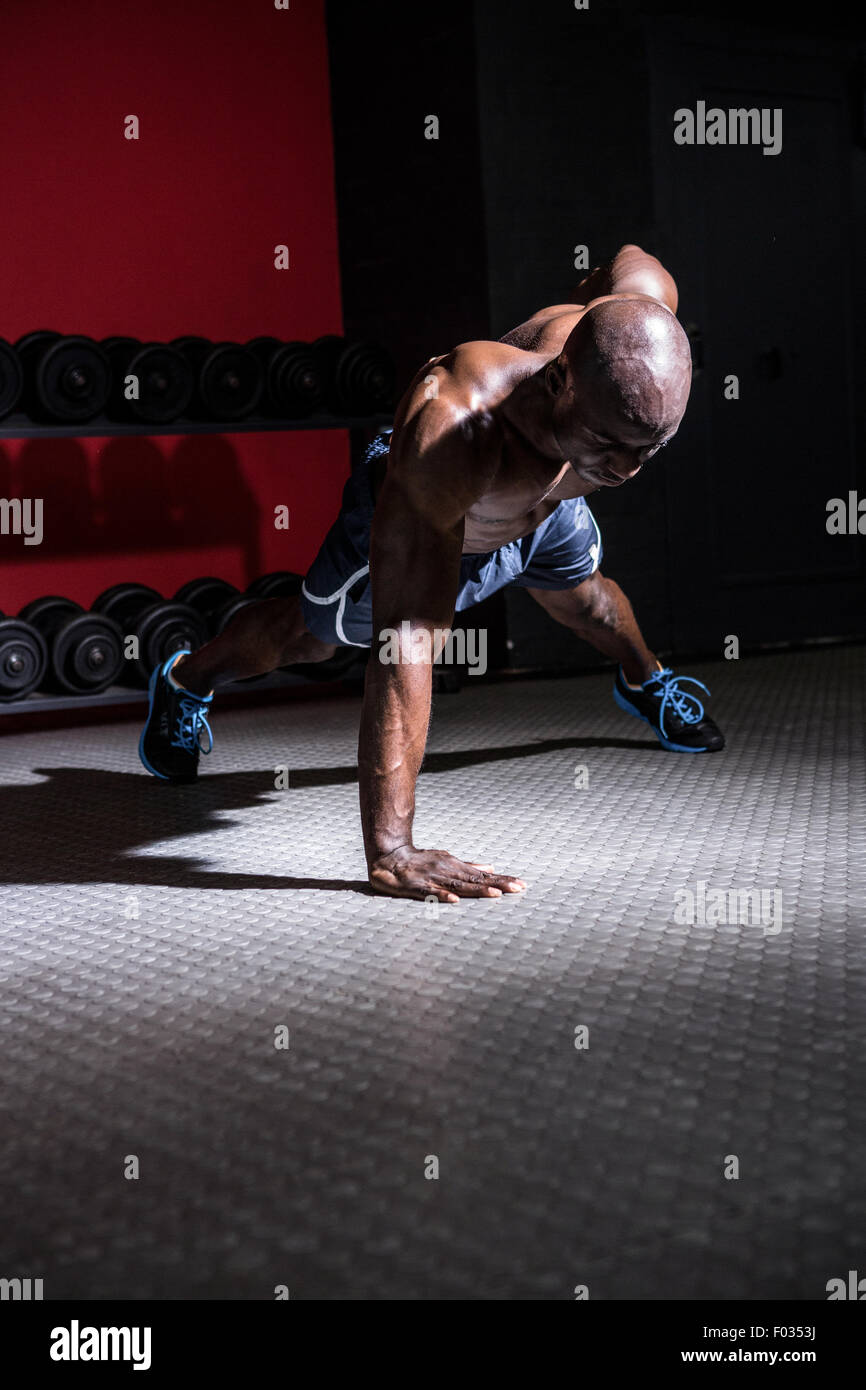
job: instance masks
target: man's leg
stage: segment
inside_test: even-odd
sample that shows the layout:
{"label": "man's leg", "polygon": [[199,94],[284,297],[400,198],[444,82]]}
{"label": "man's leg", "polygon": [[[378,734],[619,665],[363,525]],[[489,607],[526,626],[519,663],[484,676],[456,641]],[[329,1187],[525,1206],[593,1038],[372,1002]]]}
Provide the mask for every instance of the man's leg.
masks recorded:
{"label": "man's leg", "polygon": [[659,667],[659,663],[644,641],[628,599],[616,583],[597,570],[574,588],[558,590],[529,588],[529,592],[552,617],[605,655],[621,664],[626,681],[634,685],[643,684]]}
{"label": "man's leg", "polygon": [[301,610],[300,595],[287,598],[265,600],[243,608],[220,635],[196,651],[179,658],[171,669],[174,680],[185,689],[203,696],[227,682],[267,673],[289,664],[324,661],[336,653],[336,645],[321,641],[307,630]]}
{"label": "man's leg", "polygon": [[597,570],[573,588],[560,590],[528,589],[549,614],[605,655],[620,663],[613,694],[618,707],[648,723],[666,750],[690,753],[722,750],[725,738],[691,687],[709,691],[693,677],[676,676],[670,668],[663,668],[644,641],[630,604],[618,585]]}
{"label": "man's leg", "polygon": [[150,773],[169,781],[192,781],[198,773],[199,752],[210,752],[209,710],[214,690],[227,682],[265,674],[285,665],[316,663],[333,656],[338,646],[368,647],[371,639],[372,606],[369,591],[369,540],[375,505],[371,469],[376,459],[388,452],[389,439],[378,435],[344,486],[340,513],[326,536],[297,596],[263,601],[244,607],[221,635],[197,651],[170,658],[151,674],[148,715],[139,743],[140,760]]}
{"label": "man's leg", "polygon": [[210,753],[212,739],[208,716],[214,689],[230,680],[265,674],[282,665],[325,660],[337,647],[313,636],[305,626],[300,597],[266,600],[244,607],[221,635],[197,651],[168,659],[151,674],[148,715],[139,742],[139,756],[147,771],[168,782],[191,782],[197,775],[200,752]]}

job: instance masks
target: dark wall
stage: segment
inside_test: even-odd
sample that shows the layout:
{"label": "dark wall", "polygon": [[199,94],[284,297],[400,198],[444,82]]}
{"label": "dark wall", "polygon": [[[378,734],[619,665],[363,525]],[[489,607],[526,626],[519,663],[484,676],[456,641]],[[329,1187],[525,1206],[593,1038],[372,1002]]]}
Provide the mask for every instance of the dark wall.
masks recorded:
{"label": "dark wall", "polygon": [[[581,12],[556,0],[538,0],[530,6],[519,0],[475,0],[481,145],[488,235],[487,251],[493,336],[499,336],[542,306],[568,300],[585,271],[575,267],[575,246],[587,246],[590,266],[607,260],[627,240],[663,254],[655,224],[647,50],[640,17],[599,4]],[[604,538],[604,569],[628,589],[650,645],[663,648],[671,644],[665,477],[661,470],[651,470],[617,493],[598,493],[590,502]],[[512,635],[511,661],[515,666],[597,664],[597,654],[547,617],[528,595],[514,588],[505,595]]]}
{"label": "dark wall", "polygon": [[[657,219],[675,253],[681,317],[700,325],[705,363],[676,444],[667,453],[669,546],[676,644],[720,649],[727,633],[750,645],[863,632],[866,609],[862,537],[827,534],[827,501],[866,485],[857,415],[861,398],[853,351],[854,326],[864,307],[856,278],[864,224],[850,193],[857,180],[850,86],[854,47],[827,36],[734,31],[727,22],[678,23],[655,21],[647,30],[653,77],[653,157]],[[741,146],[678,146],[671,138],[674,111],[703,100],[711,107],[763,107],[782,110],[781,153],[766,158],[759,149]],[[739,384],[738,398],[726,399],[725,381],[734,374]]]}
{"label": "dark wall", "polygon": [[623,12],[613,19],[607,6],[593,4],[589,11],[578,11],[561,0],[496,0],[475,0],[481,150],[488,236],[487,245],[493,335],[499,336],[542,306],[567,299],[586,271],[575,269],[574,246],[587,245],[592,266],[612,255],[625,240],[651,245],[655,240],[649,122],[649,82],[641,21]]}
{"label": "dark wall", "polygon": [[[866,20],[849,9],[764,3],[712,5],[644,0],[593,0],[586,11],[565,0],[474,0],[472,5],[416,8],[331,5],[330,15],[345,311],[353,331],[377,331],[397,347],[405,379],[425,358],[471,336],[498,337],[535,310],[568,297],[583,273],[574,266],[574,247],[586,244],[593,265],[628,240],[661,257],[680,284],[680,320],[700,330],[704,358],[678,439],[629,486],[591,498],[606,548],[602,568],[624,586],[653,647],[721,654],[726,635],[737,634],[745,646],[864,632],[866,592],[862,538],[827,535],[826,502],[855,488],[865,496],[866,392],[866,273],[861,252],[866,226],[866,139],[861,61]],[[783,152],[770,158],[749,147],[684,149],[673,142],[673,112],[702,98],[711,104],[785,108]],[[546,618],[526,594],[506,593],[515,665],[594,662],[595,655]],[[440,142],[423,141],[423,117],[433,111],[443,122]],[[723,399],[725,377],[740,377],[740,401]]]}
{"label": "dark wall", "polygon": [[[344,318],[348,334],[379,338],[395,352],[401,388],[428,358],[447,351],[458,342],[488,335],[486,250],[479,147],[472,12],[465,0],[449,0],[423,7],[390,2],[355,4],[332,0],[327,9],[331,75]],[[439,139],[425,139],[425,119],[432,114],[439,118]]]}

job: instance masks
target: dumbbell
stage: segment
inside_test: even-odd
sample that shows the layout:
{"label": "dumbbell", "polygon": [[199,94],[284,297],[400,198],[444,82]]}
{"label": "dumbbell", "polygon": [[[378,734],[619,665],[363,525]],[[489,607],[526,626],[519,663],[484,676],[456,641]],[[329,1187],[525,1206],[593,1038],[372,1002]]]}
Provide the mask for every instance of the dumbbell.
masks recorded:
{"label": "dumbbell", "polygon": [[120,582],[101,592],[91,605],[91,611],[107,616],[118,624],[125,634],[133,631],[135,619],[145,608],[162,601],[162,596],[158,591],[151,587],[129,582]]}
{"label": "dumbbell", "polygon": [[46,642],[37,628],[19,618],[6,617],[0,611],[0,702],[4,703],[22,699],[40,686],[45,676],[48,664],[48,656]]}
{"label": "dumbbell", "polygon": [[349,415],[367,415],[386,411],[392,406],[395,380],[395,369],[389,354],[378,344],[366,341],[354,342],[335,335],[326,335],[317,339],[311,346],[321,365],[328,404],[337,413]]}
{"label": "dumbbell", "polygon": [[118,584],[100,594],[94,602],[90,611],[111,616],[117,622],[125,635],[135,635],[138,640],[138,656],[125,662],[125,676],[129,683],[147,686],[153,667],[164,662],[173,653],[182,649],[193,650],[202,645],[207,637],[206,625],[200,615],[187,604],[163,600],[155,590],[136,584]]}
{"label": "dumbbell", "polygon": [[[158,342],[142,343],[135,338],[116,336],[103,339],[100,344],[111,365],[112,383],[107,409],[110,418],[118,421],[133,420],[148,423],[164,423],[172,421],[184,414],[192,399],[195,385],[193,371],[184,355],[171,346]],[[130,375],[138,381],[138,398],[128,398],[126,381]]]}
{"label": "dumbbell", "polygon": [[171,346],[183,355],[193,372],[195,384],[191,413],[194,418],[207,421],[238,421],[250,415],[259,403],[264,390],[264,371],[256,355],[238,343],[224,342],[213,344],[204,338],[188,335],[172,339]]}
{"label": "dumbbell", "polygon": [[214,635],[220,635],[237,614],[245,608],[258,601],[257,599],[238,594],[220,607],[211,616]]}
{"label": "dumbbell", "polygon": [[233,600],[240,597],[240,591],[228,581],[213,577],[205,577],[186,582],[174,595],[174,601],[191,606],[204,619],[210,638],[217,633],[216,621],[217,613]]}
{"label": "dumbbell", "polygon": [[140,340],[134,337],[122,335],[113,335],[100,340],[100,346],[105,353],[111,358],[113,353],[118,349],[124,348],[133,349],[140,346]]}
{"label": "dumbbell", "polygon": [[88,613],[75,601],[57,596],[45,596],[28,603],[19,613],[19,619],[35,628],[41,635],[48,650],[48,664],[43,680],[46,689],[79,695],[87,695],[99,693],[118,680],[123,668],[123,636],[120,628],[112,619],[99,614]]}
{"label": "dumbbell", "polygon": [[24,376],[23,401],[25,410],[34,421],[56,421],[71,423],[88,421],[105,409],[111,385],[111,370],[107,356],[93,339],[80,335],[65,336],[46,330],[39,330],[21,337],[15,344]]}
{"label": "dumbbell", "polygon": [[265,384],[264,402],[267,413],[272,417],[291,419],[306,418],[323,409],[326,403],[326,385],[320,358],[307,343],[296,341],[284,342],[272,337],[263,336],[251,340],[245,345],[258,359],[264,372]]}
{"label": "dumbbell", "polygon": [[0,418],[5,417],[14,409],[22,395],[24,379],[23,371],[17,352],[10,343],[0,338]]}
{"label": "dumbbell", "polygon": [[60,340],[62,336],[59,332],[48,330],[36,330],[21,337],[14,343],[14,350],[18,358],[22,373],[22,384],[20,403],[23,410],[32,418],[39,415],[39,407],[35,392],[34,379],[35,367],[42,352]]}
{"label": "dumbbell", "polygon": [[245,596],[259,600],[288,597],[300,592],[302,581],[302,576],[291,572],[271,572],[260,576],[249,584],[245,592]]}

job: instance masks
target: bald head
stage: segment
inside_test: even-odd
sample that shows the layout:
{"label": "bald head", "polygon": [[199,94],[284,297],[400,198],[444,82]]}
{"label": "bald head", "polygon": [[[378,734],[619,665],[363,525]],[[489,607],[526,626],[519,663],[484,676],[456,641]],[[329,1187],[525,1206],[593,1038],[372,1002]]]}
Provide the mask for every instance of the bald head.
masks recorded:
{"label": "bald head", "polygon": [[685,411],[691,380],[691,356],[688,338],[673,313],[655,301],[639,297],[602,299],[584,314],[564,345],[563,353],[574,398],[592,401],[593,411],[610,425],[623,424],[653,436],[676,429]]}

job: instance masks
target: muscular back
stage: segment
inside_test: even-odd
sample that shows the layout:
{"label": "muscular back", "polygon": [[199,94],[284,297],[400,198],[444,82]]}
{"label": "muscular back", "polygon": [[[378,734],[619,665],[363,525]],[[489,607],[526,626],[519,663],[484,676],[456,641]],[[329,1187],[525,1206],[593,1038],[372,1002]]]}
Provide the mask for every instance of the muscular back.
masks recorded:
{"label": "muscular back", "polygon": [[586,311],[586,305],[565,304],[555,306],[539,311],[528,320],[506,334],[500,341],[523,350],[542,354],[548,357],[556,356],[562,349],[567,338]]}

